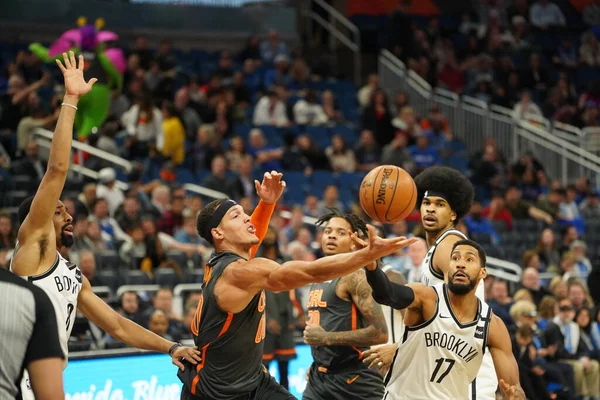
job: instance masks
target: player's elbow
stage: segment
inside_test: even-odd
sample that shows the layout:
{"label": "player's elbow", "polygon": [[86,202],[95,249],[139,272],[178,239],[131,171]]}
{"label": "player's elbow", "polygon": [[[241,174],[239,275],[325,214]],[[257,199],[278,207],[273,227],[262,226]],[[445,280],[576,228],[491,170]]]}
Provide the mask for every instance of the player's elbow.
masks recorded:
{"label": "player's elbow", "polygon": [[49,176],[66,176],[68,172],[69,167],[69,163],[68,162],[56,161],[52,161],[48,163],[46,173]]}

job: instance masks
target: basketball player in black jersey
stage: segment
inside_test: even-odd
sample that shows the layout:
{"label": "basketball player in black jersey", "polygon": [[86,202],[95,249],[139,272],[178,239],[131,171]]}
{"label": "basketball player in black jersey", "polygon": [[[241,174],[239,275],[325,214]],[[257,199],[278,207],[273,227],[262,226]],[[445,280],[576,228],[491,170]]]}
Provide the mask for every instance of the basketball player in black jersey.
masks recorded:
{"label": "basketball player in black jersey", "polygon": [[[52,276],[61,260],[57,252],[64,246],[68,247],[73,244],[73,229],[72,220],[60,198],[67,176],[71,154],[74,120],[76,116],[78,100],[89,92],[97,79],[93,78],[86,82],[83,75],[84,65],[83,56],[79,55],[77,63],[73,51],[68,54],[63,53],[64,64],[56,60],[64,76],[65,92],[61,110],[52,139],[47,169],[34,196],[24,200],[19,207],[18,214],[21,225],[18,232],[18,243],[12,259],[11,269],[15,274],[26,277],[45,290],[50,298],[56,298],[56,304],[61,304],[66,293],[70,292],[78,294],[73,304],[69,303],[67,321],[57,321],[60,329],[65,329],[65,323],[69,332],[71,313],[77,308],[91,321],[113,337],[133,347],[160,352],[171,355],[173,363],[183,369],[182,358],[194,363],[200,360],[198,351],[166,340],[123,317],[111,308],[101,299],[95,295],[87,278],[78,271],[76,278],[72,280],[68,277]],[[69,270],[77,267],[69,263]]]}
{"label": "basketball player in black jersey", "polygon": [[[370,369],[362,362],[363,352],[373,345],[386,343],[388,339],[388,329],[381,306],[374,301],[363,269],[338,278],[320,283],[316,283],[311,286],[308,302],[308,321],[304,334],[304,341],[311,346],[314,361],[308,372],[308,383],[303,395],[303,400],[336,400],[369,399],[380,400],[384,393],[383,379],[378,371]],[[365,238],[368,234],[366,224],[355,215],[343,213],[331,207],[330,212],[319,219],[317,225],[326,224],[321,240],[321,248],[325,255],[351,253],[356,249],[351,238],[353,232]]]}
{"label": "basketball player in black jersey", "polygon": [[369,227],[369,243],[366,248],[352,253],[329,256],[313,262],[292,261],[281,264],[262,258],[250,258],[252,248],[259,243],[255,227],[240,205],[231,200],[220,199],[210,203],[202,209],[197,218],[197,230],[202,237],[214,245],[216,251],[206,266],[202,297],[192,326],[195,342],[202,354],[202,360],[197,366],[187,365],[185,371],[177,373],[183,384],[181,399],[226,400],[259,399],[269,400],[294,399],[292,395],[269,376],[261,362],[266,328],[265,303],[265,290],[277,292],[290,290],[315,282],[330,280],[350,273],[385,255],[390,254],[412,243],[405,238],[383,239],[373,234],[373,228]]}

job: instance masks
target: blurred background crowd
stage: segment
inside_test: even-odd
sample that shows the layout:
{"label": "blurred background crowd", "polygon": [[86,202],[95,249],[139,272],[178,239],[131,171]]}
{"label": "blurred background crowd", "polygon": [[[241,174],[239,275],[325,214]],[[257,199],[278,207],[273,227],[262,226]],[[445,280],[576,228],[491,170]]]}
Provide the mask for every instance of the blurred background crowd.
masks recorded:
{"label": "blurred background crowd", "polygon": [[[333,71],[324,57],[310,57],[305,47],[284,42],[274,29],[262,35],[251,35],[238,51],[179,50],[176,42],[140,35],[126,48],[127,66],[121,89],[112,93],[109,119],[85,139],[87,144],[134,163],[129,172],[92,153],[77,151],[73,161],[99,173],[96,180],[74,173],[65,186],[63,200],[74,220],[75,244],[63,254],[79,265],[94,287],[120,312],[157,333],[178,340],[190,337],[189,325],[198,302],[197,287],[172,292],[179,283],[202,283],[202,264],[212,249],[196,235],[195,216],[210,197],[192,185],[215,190],[239,201],[249,214],[258,202],[253,184],[265,171],[282,170],[288,187],[272,220],[264,252],[279,260],[311,260],[321,256],[320,235],[311,220],[333,207],[368,218],[357,204],[357,191],[363,175],[378,164],[395,164],[414,174],[432,165],[448,165],[462,170],[475,185],[477,196],[469,214],[460,222],[458,228],[483,245],[491,257],[518,264],[521,282],[510,282],[491,276],[486,281],[487,299],[515,336],[515,353],[531,387],[543,386],[553,392],[567,387],[573,395],[598,396],[600,348],[600,201],[594,177],[584,176],[570,183],[548,174],[544,160],[529,151],[512,160],[499,149],[494,139],[479,131],[485,145],[470,154],[451,129],[447,117],[435,103],[426,114],[417,113],[408,94],[399,91],[389,98],[374,70],[358,86]],[[448,18],[413,16],[411,1],[401,1],[375,32],[375,47],[388,49],[431,85],[513,109],[516,120],[538,116],[580,127],[600,127],[600,1],[480,0]],[[0,267],[7,268],[16,239],[16,206],[35,190],[45,170],[44,150],[34,132],[38,128],[54,129],[61,91],[58,69],[44,65],[21,43],[2,43],[0,82]],[[423,240],[385,261],[412,282],[418,280],[427,244]],[[82,318],[72,334],[72,350],[120,346]],[[417,209],[405,221],[380,228],[383,235],[424,237]],[[123,285],[158,285],[149,290],[123,289]],[[369,18],[354,17],[359,26]]]}

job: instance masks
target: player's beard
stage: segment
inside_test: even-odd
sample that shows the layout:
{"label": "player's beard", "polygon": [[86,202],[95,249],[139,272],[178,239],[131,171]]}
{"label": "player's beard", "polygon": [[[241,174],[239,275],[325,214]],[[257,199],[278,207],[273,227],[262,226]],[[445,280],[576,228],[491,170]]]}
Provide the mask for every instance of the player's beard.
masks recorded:
{"label": "player's beard", "polygon": [[447,286],[449,290],[453,293],[457,295],[465,295],[471,291],[475,288],[477,284],[477,280],[469,278],[469,283],[453,283],[454,275],[448,282]]}
{"label": "player's beard", "polygon": [[67,234],[63,229],[61,232],[61,239],[60,237],[61,242],[61,244],[60,242],[61,247],[67,247],[67,248],[71,247],[74,243],[74,236],[72,235]]}

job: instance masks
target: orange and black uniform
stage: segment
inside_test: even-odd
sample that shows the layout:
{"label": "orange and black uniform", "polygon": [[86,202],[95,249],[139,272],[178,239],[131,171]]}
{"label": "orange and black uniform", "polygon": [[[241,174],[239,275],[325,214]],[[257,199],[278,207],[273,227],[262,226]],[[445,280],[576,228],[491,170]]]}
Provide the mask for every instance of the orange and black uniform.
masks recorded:
{"label": "orange and black uniform", "polygon": [[[368,368],[362,361],[363,357],[362,352],[368,349],[349,346],[312,346],[312,353],[314,361],[310,368],[309,379],[303,395],[303,400],[359,400],[382,399],[384,394],[384,385],[382,377],[379,372]],[[336,289],[342,277],[328,282],[313,284],[310,289],[307,307],[308,311],[308,322],[320,325],[326,332],[339,332],[360,329],[365,327],[363,318],[353,302],[344,300],[337,296]]]}
{"label": "orange and black uniform", "polygon": [[218,306],[214,292],[215,284],[227,266],[243,257],[230,252],[214,253],[206,268],[201,300],[195,317],[192,324],[192,331],[196,345],[201,351],[202,360],[196,367],[186,362],[185,371],[178,371],[178,376],[183,384],[181,399],[226,400],[259,400],[266,399],[280,400],[295,399],[292,395],[279,385],[268,373],[261,362],[265,335],[265,295],[263,290],[253,298],[244,310],[235,314],[222,311]]}

